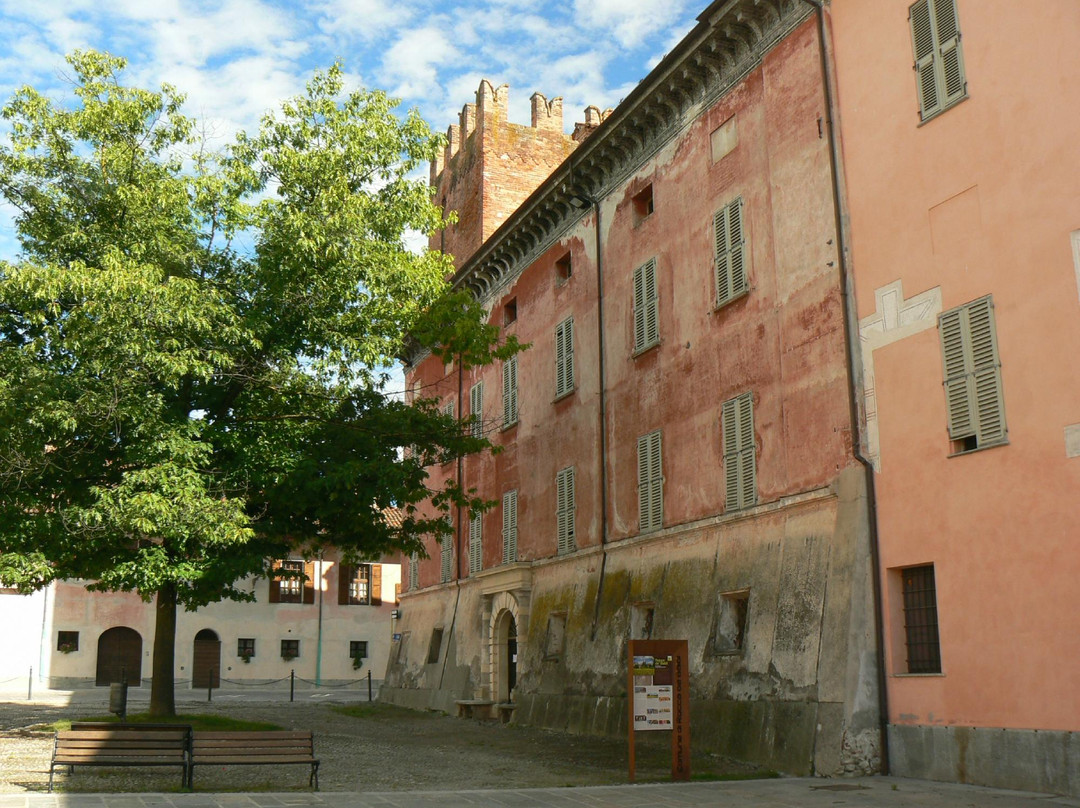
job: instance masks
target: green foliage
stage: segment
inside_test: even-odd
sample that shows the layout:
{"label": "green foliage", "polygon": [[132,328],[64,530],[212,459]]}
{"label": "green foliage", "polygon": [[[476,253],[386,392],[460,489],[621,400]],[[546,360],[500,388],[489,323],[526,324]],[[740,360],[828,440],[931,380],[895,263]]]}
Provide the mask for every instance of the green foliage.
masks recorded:
{"label": "green foliage", "polygon": [[[315,75],[304,92],[218,154],[195,140],[196,123],[180,114],[183,98],[169,85],[152,92],[123,84],[124,60],[91,51],[71,55],[75,98],[63,104],[23,87],[2,110],[11,134],[0,150],[0,195],[16,209],[22,256],[0,266],[0,578],[29,591],[59,577],[89,578],[99,589],[136,591],[147,599],[164,592],[189,609],[225,598],[251,598],[233,583],[291,550],[337,545],[353,556],[419,548],[423,534],[442,529],[440,520],[419,518],[421,502],[483,506],[463,490],[431,490],[423,466],[488,447],[426,400],[406,404],[386,394],[386,368],[409,348],[451,353],[466,367],[510,355],[521,346],[501,340],[474,301],[448,292],[451,259],[437,252],[412,253],[403,244],[408,231],[433,232],[443,221],[426,185],[409,175],[442,147],[415,111],[398,116],[395,102],[380,92],[344,92],[340,65]],[[392,505],[407,510],[401,528],[388,526],[381,513]]]}

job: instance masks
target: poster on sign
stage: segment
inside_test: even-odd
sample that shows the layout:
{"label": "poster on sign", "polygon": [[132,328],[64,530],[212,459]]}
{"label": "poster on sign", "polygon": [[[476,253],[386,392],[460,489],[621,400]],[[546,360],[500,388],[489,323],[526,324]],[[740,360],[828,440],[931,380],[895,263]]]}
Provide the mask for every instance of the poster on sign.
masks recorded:
{"label": "poster on sign", "polygon": [[634,781],[636,765],[634,734],[639,731],[671,731],[672,767],[672,779],[690,779],[688,643],[684,640],[630,640],[628,649],[629,737],[629,780]]}
{"label": "poster on sign", "polygon": [[671,683],[672,657],[635,656],[633,662],[633,729],[639,731],[671,731],[673,727],[673,687]]}

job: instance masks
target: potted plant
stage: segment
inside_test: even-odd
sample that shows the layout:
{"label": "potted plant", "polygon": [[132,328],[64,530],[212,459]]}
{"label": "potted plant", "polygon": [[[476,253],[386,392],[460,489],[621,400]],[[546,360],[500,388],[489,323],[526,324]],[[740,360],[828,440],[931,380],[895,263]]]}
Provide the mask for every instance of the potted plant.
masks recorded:
{"label": "potted plant", "polygon": [[69,654],[75,651],[76,647],[74,643],[66,642],[58,645],[58,650],[62,653]]}
{"label": "potted plant", "polygon": [[245,664],[249,664],[253,655],[253,652],[245,650],[239,654],[240,657]]}

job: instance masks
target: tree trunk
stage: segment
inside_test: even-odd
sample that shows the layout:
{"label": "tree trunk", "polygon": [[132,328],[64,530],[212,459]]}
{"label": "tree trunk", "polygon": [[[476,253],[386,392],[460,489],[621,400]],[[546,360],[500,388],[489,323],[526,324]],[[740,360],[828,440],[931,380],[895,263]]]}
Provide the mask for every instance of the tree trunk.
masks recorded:
{"label": "tree trunk", "polygon": [[175,644],[177,608],[175,584],[167,583],[159,589],[156,599],[156,620],[152,669],[152,682],[149,711],[151,716],[158,717],[175,716],[174,675]]}

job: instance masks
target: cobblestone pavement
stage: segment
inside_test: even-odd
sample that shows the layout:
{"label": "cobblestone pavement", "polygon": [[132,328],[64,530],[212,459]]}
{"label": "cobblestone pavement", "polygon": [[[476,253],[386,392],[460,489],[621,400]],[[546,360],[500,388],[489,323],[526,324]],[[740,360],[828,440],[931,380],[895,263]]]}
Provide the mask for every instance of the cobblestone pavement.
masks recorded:
{"label": "cobblestone pavement", "polygon": [[360,793],[142,794],[0,795],[0,808],[278,808],[284,806],[308,806],[322,808],[530,808],[736,808],[1078,808],[1080,800],[1027,793],[886,777],[868,777],[836,781],[808,778],[789,778],[732,782],[632,785],[570,788]]}
{"label": "cobblestone pavement", "polygon": [[[323,700],[348,701],[347,697],[305,692],[290,704],[287,691],[233,700],[220,693],[210,705],[189,690],[178,694],[178,712],[221,714],[314,730],[323,791],[309,792],[305,768],[238,767],[197,772],[196,793],[179,793],[179,772],[81,769],[73,777],[58,775],[58,793],[45,793],[52,734],[28,729],[34,725],[65,718],[105,715],[107,696],[104,690],[36,694],[33,701],[0,692],[0,808],[275,808],[282,805],[334,808],[462,808],[487,805],[496,808],[696,808],[700,806],[790,808],[1080,808],[1080,799],[887,777],[841,779],[791,778],[714,782],[626,784],[625,742],[511,727],[360,703],[352,704],[354,715],[344,715]],[[639,779],[660,780],[666,776],[663,749],[639,750]],[[696,774],[746,771],[743,767],[696,749],[693,764]],[[146,693],[132,699],[137,710]]]}

